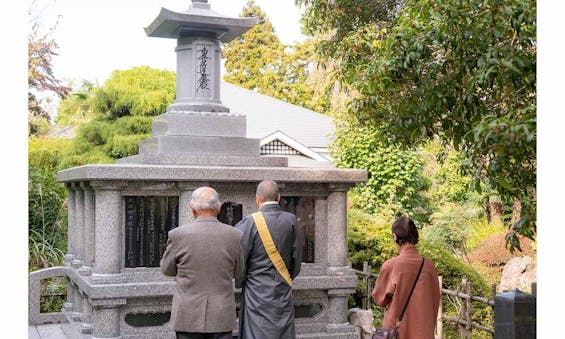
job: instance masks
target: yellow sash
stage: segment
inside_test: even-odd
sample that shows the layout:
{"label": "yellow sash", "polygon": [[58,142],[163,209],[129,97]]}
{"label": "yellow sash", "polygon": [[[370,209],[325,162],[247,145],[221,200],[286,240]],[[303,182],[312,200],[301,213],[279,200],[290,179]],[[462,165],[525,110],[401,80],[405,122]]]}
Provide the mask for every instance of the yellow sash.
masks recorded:
{"label": "yellow sash", "polygon": [[292,279],[291,278],[287,268],[275,245],[273,241],[265,220],[261,212],[257,212],[252,214],[255,223],[262,242],[270,259],[279,273],[280,273],[289,286],[291,286]]}

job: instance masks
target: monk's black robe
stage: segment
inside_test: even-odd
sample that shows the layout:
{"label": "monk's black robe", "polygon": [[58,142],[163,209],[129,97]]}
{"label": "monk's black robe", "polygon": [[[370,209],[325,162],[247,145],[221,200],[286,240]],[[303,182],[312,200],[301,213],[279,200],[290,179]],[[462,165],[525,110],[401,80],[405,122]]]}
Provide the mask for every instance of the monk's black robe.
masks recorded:
{"label": "monk's black robe", "polygon": [[[248,215],[238,223],[235,227],[243,232],[242,241],[242,246],[245,258],[245,271],[242,277],[236,282],[236,286],[242,288],[241,303],[239,318],[239,339],[295,339],[294,309],[291,297],[291,289],[276,269],[269,258],[263,245],[252,216]],[[263,204],[261,210],[274,243],[293,279],[299,274],[301,267],[303,234],[295,215],[281,210],[279,204]]]}

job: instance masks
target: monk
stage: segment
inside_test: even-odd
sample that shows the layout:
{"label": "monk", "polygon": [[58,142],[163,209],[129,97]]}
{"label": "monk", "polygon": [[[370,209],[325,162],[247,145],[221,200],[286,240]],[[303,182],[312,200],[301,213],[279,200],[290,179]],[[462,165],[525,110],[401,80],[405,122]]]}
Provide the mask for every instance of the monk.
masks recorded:
{"label": "monk", "polygon": [[239,317],[239,339],[295,339],[295,319],[294,308],[291,298],[291,281],[300,273],[302,256],[302,232],[296,216],[291,213],[283,211],[279,205],[280,197],[277,183],[271,180],[265,180],[258,185],[256,193],[256,203],[260,210],[273,242],[286,268],[283,274],[275,267],[266,250],[253,215],[247,216],[234,227],[243,233],[242,244],[245,260],[245,269],[241,280],[236,280],[236,286],[242,287],[241,305]]}

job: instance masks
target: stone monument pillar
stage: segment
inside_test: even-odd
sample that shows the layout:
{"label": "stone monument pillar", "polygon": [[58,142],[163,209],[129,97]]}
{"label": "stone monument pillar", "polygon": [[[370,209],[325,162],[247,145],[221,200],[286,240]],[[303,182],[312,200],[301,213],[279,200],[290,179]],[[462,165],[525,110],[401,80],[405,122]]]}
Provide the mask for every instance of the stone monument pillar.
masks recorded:
{"label": "stone monument pillar", "polygon": [[[117,338],[139,339],[146,338],[174,338],[174,333],[164,325],[169,319],[175,279],[161,275],[159,261],[166,247],[168,230],[192,222],[193,218],[188,204],[191,194],[196,187],[209,186],[217,190],[223,203],[218,220],[234,226],[244,216],[257,211],[254,200],[256,186],[260,181],[268,179],[278,181],[281,189],[281,208],[297,214],[305,235],[302,271],[293,283],[297,338],[323,339],[355,339],[355,328],[347,322],[347,300],[357,286],[356,274],[347,264],[347,221],[346,194],[348,189],[367,180],[367,171],[326,167],[313,168],[289,167],[287,157],[261,157],[259,139],[246,138],[247,124],[245,112],[235,113],[222,104],[220,92],[220,45],[236,38],[256,24],[256,18],[230,18],[212,11],[207,1],[192,1],[187,11],[179,12],[162,9],[157,17],[145,30],[148,36],[176,39],[177,67],[176,99],[163,114],[153,119],[151,137],[139,143],[139,154],[117,160],[115,164],[93,164],[62,170],[57,175],[57,180],[65,183],[69,193],[68,253],[65,257],[65,271],[69,281],[68,298],[64,311],[69,323],[65,328],[68,337]],[[239,303],[240,291],[234,289],[235,299]]]}

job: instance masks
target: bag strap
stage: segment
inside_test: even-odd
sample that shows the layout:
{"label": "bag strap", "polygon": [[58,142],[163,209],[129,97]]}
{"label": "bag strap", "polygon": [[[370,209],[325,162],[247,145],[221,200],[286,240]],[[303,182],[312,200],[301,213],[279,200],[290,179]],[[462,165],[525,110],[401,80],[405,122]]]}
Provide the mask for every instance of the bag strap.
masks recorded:
{"label": "bag strap", "polygon": [[402,310],[398,321],[396,325],[396,327],[397,329],[400,325],[400,323],[402,320],[408,304],[412,295],[418,280],[422,271],[425,259],[423,256],[422,261],[422,262],[419,268],[419,270],[411,290],[406,301]]}
{"label": "bag strap", "polygon": [[271,261],[277,270],[290,287],[291,286],[292,280],[286,266],[275,245],[273,241],[262,212],[257,212],[252,214],[253,219],[257,228],[259,235],[267,253]]}

